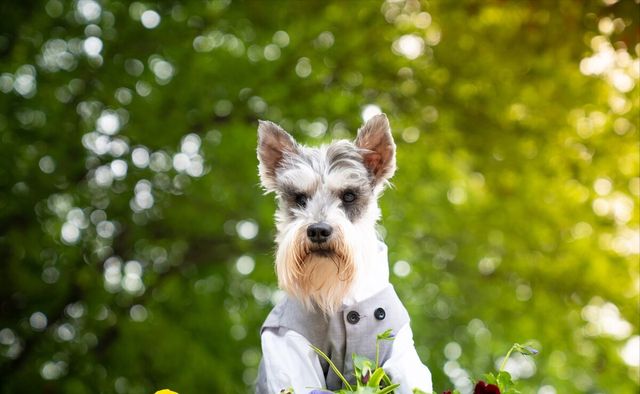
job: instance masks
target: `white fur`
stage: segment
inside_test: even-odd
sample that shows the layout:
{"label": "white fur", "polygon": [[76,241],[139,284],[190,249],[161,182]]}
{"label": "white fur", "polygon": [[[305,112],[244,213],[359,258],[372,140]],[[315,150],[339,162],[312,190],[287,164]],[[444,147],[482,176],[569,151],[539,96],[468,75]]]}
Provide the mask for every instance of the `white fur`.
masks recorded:
{"label": "white fur", "polygon": [[[330,197],[340,190],[339,186],[353,182],[353,177],[343,171],[331,173],[317,174],[309,167],[304,166],[282,172],[281,177],[300,186],[300,190],[308,192],[311,196],[305,209],[294,210],[298,218],[292,221],[282,213],[276,214],[277,239],[276,268],[280,287],[309,306],[312,299],[326,314],[332,314],[343,302],[345,298],[353,298],[355,289],[363,286],[367,276],[367,263],[374,260],[378,238],[374,226],[380,215],[376,198],[372,198],[364,216],[355,223],[351,223],[339,205],[340,200]],[[305,248],[309,247],[306,237],[306,229],[311,225],[318,222],[327,222],[334,230],[333,248],[348,251],[348,256],[338,264],[334,259],[306,254]],[[309,293],[303,290],[297,281],[301,280],[296,267],[303,264],[308,265],[306,273],[311,275],[310,282],[313,287]],[[353,274],[344,276],[345,271]],[[325,205],[326,201],[331,201],[329,206]]]}

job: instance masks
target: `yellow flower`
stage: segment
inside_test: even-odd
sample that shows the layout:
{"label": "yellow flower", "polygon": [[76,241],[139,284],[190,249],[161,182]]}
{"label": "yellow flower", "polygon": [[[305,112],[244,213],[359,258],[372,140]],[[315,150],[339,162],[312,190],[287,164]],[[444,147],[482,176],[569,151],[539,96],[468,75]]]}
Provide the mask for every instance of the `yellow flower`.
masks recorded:
{"label": "yellow flower", "polygon": [[177,393],[167,389],[163,389],[163,390],[158,391],[154,394],[179,394]]}

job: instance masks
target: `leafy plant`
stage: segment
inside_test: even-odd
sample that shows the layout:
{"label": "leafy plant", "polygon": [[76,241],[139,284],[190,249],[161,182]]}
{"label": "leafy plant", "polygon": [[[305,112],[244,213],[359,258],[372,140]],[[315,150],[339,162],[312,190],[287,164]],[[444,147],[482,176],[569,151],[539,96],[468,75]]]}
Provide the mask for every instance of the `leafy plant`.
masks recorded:
{"label": "leafy plant", "polygon": [[[392,384],[385,371],[379,365],[379,342],[382,340],[393,340],[394,338],[390,329],[382,333],[377,335],[376,344],[376,357],[375,362],[367,358],[354,353],[352,356],[355,370],[356,384],[352,385],[348,382],[332,361],[317,347],[310,345],[318,354],[326,360],[337,375],[343,381],[345,388],[334,391],[334,393],[345,394],[353,393],[364,394],[385,394],[392,393],[400,384]],[[324,392],[329,392],[328,390],[320,389],[316,389],[309,394],[318,394]]]}
{"label": "leafy plant", "polygon": [[[500,370],[497,375],[490,373],[482,375],[486,378],[487,382],[481,381],[476,381],[471,379],[475,384],[474,394],[517,394],[521,392],[516,389],[516,384],[512,379],[510,373],[504,370],[508,359],[514,351],[522,354],[526,356],[532,356],[538,354],[538,351],[530,347],[515,343],[508,352],[504,360]],[[443,394],[460,394],[458,390],[454,390],[452,391],[444,391]],[[428,394],[418,389],[414,389],[414,394]]]}
{"label": "leafy plant", "polygon": [[[385,394],[392,393],[400,384],[392,384],[385,371],[379,365],[379,340],[394,340],[390,329],[385,332],[377,335],[376,344],[376,358],[375,362],[365,357],[356,354],[352,354],[355,369],[356,385],[350,385],[333,362],[317,347],[310,345],[317,353],[327,361],[333,370],[344,383],[345,388],[333,392],[339,394],[348,394],[352,393],[363,394]],[[508,360],[514,351],[527,356],[534,356],[539,352],[528,346],[515,343],[508,352],[497,375],[491,373],[483,375],[488,382],[472,380],[475,386],[473,394],[517,394],[521,392],[516,389],[516,384],[512,379],[510,373],[504,370]],[[315,389],[309,394],[318,394],[331,391],[321,389]],[[461,394],[457,389],[452,391],[444,391],[443,394]],[[429,394],[415,387],[414,394]],[[293,389],[288,389],[288,393],[292,393]]]}

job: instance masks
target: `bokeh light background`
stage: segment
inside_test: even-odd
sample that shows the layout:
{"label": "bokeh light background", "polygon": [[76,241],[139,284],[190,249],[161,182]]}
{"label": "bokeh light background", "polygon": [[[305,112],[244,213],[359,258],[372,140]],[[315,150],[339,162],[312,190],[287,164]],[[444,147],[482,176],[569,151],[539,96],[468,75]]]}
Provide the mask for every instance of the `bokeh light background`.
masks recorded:
{"label": "bokeh light background", "polygon": [[5,393],[149,393],[165,387],[184,393],[252,393],[261,354],[258,329],[271,307],[280,297],[272,266],[274,200],[259,190],[255,152],[257,119],[273,120],[306,144],[353,137],[363,121],[379,112],[388,113],[398,147],[398,170],[393,187],[380,199],[383,215],[380,231],[389,246],[392,280],[411,314],[417,350],[434,375],[434,388],[471,392],[467,377],[497,370],[512,342],[529,343],[541,351],[536,358],[513,357],[507,364],[524,394],[633,393],[639,388],[639,105],[639,10],[638,0],[424,1],[263,1],[239,0],[130,2],[105,0],[4,1],[0,6],[0,392]]}

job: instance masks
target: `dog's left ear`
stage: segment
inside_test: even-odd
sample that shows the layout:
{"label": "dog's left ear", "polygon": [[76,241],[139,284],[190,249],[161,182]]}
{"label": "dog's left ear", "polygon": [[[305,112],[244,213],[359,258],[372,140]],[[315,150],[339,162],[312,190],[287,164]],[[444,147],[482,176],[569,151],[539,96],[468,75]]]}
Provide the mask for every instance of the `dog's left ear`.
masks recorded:
{"label": "dog's left ear", "polygon": [[380,114],[369,119],[365,125],[358,130],[358,134],[354,143],[359,148],[364,150],[363,157],[365,166],[374,177],[377,185],[387,180],[393,176],[396,168],[396,161],[395,156],[396,146],[393,140],[388,120],[385,114]]}

